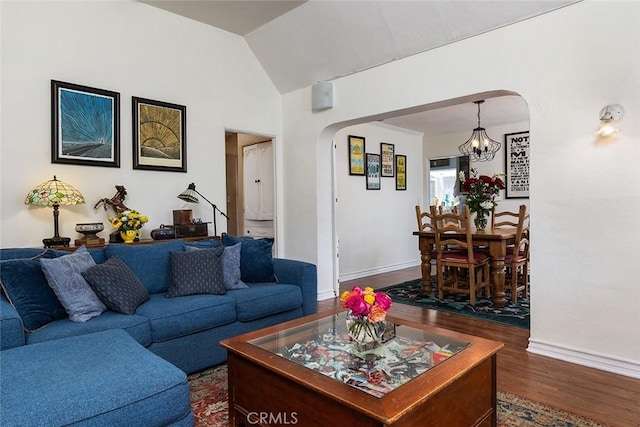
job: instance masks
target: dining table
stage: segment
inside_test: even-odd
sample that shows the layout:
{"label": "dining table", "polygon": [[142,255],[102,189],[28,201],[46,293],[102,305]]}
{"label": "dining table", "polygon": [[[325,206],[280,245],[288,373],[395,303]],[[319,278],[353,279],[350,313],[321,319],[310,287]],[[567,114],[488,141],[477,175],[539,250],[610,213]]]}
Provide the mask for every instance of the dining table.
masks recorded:
{"label": "dining table", "polygon": [[[506,297],[504,289],[505,281],[505,258],[507,254],[507,247],[515,243],[516,231],[516,227],[507,227],[493,228],[489,227],[483,230],[474,230],[472,234],[472,244],[476,247],[486,247],[491,258],[490,265],[490,282],[492,293],[493,303],[495,307],[504,307],[506,304]],[[418,236],[418,244],[421,256],[422,294],[426,295],[430,295],[432,291],[431,276],[431,264],[432,254],[435,250],[435,231],[422,230],[413,232],[413,235]],[[446,233],[452,237],[463,240],[467,238],[464,233]]]}

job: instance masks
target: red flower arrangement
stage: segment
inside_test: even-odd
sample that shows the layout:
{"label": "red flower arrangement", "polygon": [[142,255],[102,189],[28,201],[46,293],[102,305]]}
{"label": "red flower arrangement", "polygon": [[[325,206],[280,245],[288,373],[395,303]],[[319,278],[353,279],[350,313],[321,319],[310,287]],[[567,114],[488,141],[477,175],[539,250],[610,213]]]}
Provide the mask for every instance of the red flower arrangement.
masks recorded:
{"label": "red flower arrangement", "polygon": [[465,203],[468,205],[471,212],[487,212],[493,210],[497,205],[495,198],[499,193],[500,190],[505,189],[504,181],[500,178],[504,174],[494,174],[493,176],[483,175],[477,176],[477,171],[471,168],[471,177],[465,178],[464,172],[460,172],[459,178],[463,185],[463,190],[468,193]]}

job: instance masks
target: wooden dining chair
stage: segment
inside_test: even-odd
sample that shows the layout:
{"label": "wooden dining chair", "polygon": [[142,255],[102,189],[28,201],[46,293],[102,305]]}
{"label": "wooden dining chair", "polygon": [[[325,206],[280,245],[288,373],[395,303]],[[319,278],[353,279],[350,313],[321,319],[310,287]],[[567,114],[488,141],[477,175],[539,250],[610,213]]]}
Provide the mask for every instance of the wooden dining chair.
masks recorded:
{"label": "wooden dining chair", "polygon": [[[418,228],[418,231],[435,231],[435,226],[434,228],[431,212],[431,206],[429,211],[424,212],[419,205],[415,205],[415,209]],[[429,275],[431,280],[434,281],[436,280],[436,275],[432,273],[433,271],[433,266],[435,266],[436,256],[437,255],[435,249],[430,252],[431,263]]]}
{"label": "wooden dining chair", "polygon": [[[455,215],[459,215],[459,211],[458,206],[453,206],[451,212],[455,214]],[[439,207],[438,205],[438,211],[439,215],[443,215],[445,213],[444,209],[441,204]],[[449,219],[446,221],[450,222],[454,222],[459,226],[461,225],[459,220]]]}
{"label": "wooden dining chair", "polygon": [[[472,234],[473,228],[471,224],[469,207],[465,205],[462,213],[446,212],[440,214],[435,206],[430,208],[435,230],[436,270],[438,293],[440,299],[444,298],[445,291],[469,294],[470,305],[475,305],[477,292],[483,289],[485,297],[490,297],[489,271],[490,257],[485,251],[475,250],[472,243]],[[460,273],[463,269],[467,271],[467,280],[463,281]],[[456,247],[456,251],[449,248]]]}
{"label": "wooden dining chair", "polygon": [[517,227],[520,220],[520,216],[523,208],[526,214],[526,205],[522,204],[517,212],[509,211],[493,211],[491,218],[491,228]]}
{"label": "wooden dining chair", "polygon": [[515,243],[507,248],[507,255],[505,258],[505,266],[507,269],[507,285],[511,290],[511,299],[513,303],[517,303],[518,293],[521,292],[523,297],[527,297],[528,293],[529,240],[529,215],[526,205],[522,204],[517,213],[508,211],[496,212],[492,215],[492,227],[498,228],[505,227],[516,227]]}

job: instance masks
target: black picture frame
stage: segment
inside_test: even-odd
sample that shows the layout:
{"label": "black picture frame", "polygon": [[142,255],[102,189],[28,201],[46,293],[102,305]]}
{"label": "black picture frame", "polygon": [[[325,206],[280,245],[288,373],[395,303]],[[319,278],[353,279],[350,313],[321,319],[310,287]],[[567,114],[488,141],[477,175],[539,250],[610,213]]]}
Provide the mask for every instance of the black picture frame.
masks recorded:
{"label": "black picture frame", "polygon": [[132,97],[133,133],[133,169],[178,172],[187,172],[186,106],[138,97]]}
{"label": "black picture frame", "polygon": [[380,154],[366,153],[366,166],[367,170],[366,177],[366,190],[381,190],[381,177],[380,172],[381,168],[380,159],[381,158]]}
{"label": "black picture frame", "polygon": [[120,167],[120,93],[56,80],[51,80],[51,163],[55,163],[90,166],[113,167]]}
{"label": "black picture frame", "polygon": [[406,168],[407,156],[405,155],[395,155],[395,182],[397,191],[402,191],[407,190]]}
{"label": "black picture frame", "polygon": [[348,135],[349,175],[361,176],[365,176],[366,164],[365,154],[366,152],[366,142],[364,137],[352,135]]}
{"label": "black picture frame", "polygon": [[529,198],[529,175],[530,153],[530,142],[529,131],[523,131],[521,132],[509,133],[504,135],[505,147],[505,197],[508,199]]}
{"label": "black picture frame", "polygon": [[380,144],[381,166],[381,177],[395,177],[395,148],[394,144],[381,142]]}
{"label": "black picture frame", "polygon": [[456,174],[457,172],[458,194],[461,195],[465,195],[469,192],[464,190],[464,182],[459,179],[460,175],[460,171],[464,173],[465,179],[470,177],[470,169],[471,171],[470,162],[470,157],[467,155],[457,157],[457,167]]}

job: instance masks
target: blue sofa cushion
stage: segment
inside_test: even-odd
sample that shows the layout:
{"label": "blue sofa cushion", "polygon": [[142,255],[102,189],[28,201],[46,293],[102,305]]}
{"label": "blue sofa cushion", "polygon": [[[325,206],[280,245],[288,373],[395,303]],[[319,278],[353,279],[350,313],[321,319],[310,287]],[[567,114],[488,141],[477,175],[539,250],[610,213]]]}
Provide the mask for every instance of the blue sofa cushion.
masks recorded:
{"label": "blue sofa cushion", "polygon": [[151,330],[148,318],[138,315],[125,315],[111,311],[107,311],[99,316],[95,317],[84,323],[79,323],[73,322],[68,319],[63,319],[49,323],[47,326],[26,335],[26,344],[31,344],[91,333],[103,331],[111,329],[120,329],[124,330],[143,346],[149,346],[152,342]]}
{"label": "blue sofa cushion", "polygon": [[227,295],[235,300],[236,308],[236,314],[239,321],[247,322],[264,317],[297,308],[302,307],[303,303],[302,293],[300,287],[295,285],[267,283],[250,284],[248,289],[243,289],[228,291]]}
{"label": "blue sofa cushion", "polygon": [[87,248],[89,253],[90,253],[96,264],[100,264],[106,261],[107,257],[105,253],[105,249],[103,248]]}
{"label": "blue sofa cushion", "polygon": [[270,238],[253,239],[253,238],[231,236],[225,233],[222,237],[223,244],[227,246],[233,246],[241,242],[241,259],[240,263],[241,279],[246,283],[275,282],[276,278],[274,274],[272,259],[272,250],[274,239]]}
{"label": "blue sofa cushion", "polygon": [[236,317],[234,300],[222,295],[196,295],[173,298],[165,298],[163,294],[153,294],[149,300],[139,307],[137,314],[144,316],[149,320],[153,342],[161,342],[188,335],[216,327],[225,324],[234,322]]}
{"label": "blue sofa cushion", "polygon": [[170,298],[180,296],[203,294],[216,294],[220,295],[226,292],[223,280],[222,255],[225,247],[214,248],[191,251],[179,252],[171,252],[170,255],[172,275],[172,283],[165,295]]}
{"label": "blue sofa cushion", "polygon": [[166,292],[171,283],[171,275],[170,252],[175,251],[184,252],[184,241],[179,239],[165,242],[144,245],[111,244],[106,246],[105,250],[108,258],[118,256],[134,273],[140,280],[150,293]]}
{"label": "blue sofa cushion", "polygon": [[[67,317],[67,313],[48,284],[45,276],[40,266],[40,261],[37,257],[32,259],[11,259],[0,262],[0,282],[3,291],[9,301],[21,317],[25,330],[33,331],[53,321]],[[47,254],[54,252],[44,252],[43,257]]]}
{"label": "blue sofa cushion", "polygon": [[193,241],[189,242],[185,242],[185,250],[187,247],[192,248],[198,248],[202,249],[219,247],[223,245],[222,241],[218,239],[203,239],[201,240]]}
{"label": "blue sofa cushion", "polygon": [[[223,281],[227,290],[236,289],[243,289],[248,287],[241,279],[240,263],[241,249],[241,244],[239,243],[235,245],[224,247],[222,258]],[[185,245],[185,252],[200,250],[203,248],[197,247],[193,247],[189,245]]]}
{"label": "blue sofa cushion", "polygon": [[52,259],[40,259],[40,264],[48,283],[67,312],[71,321],[78,322],[84,322],[104,312],[107,308],[100,300],[80,273],[95,265],[95,261],[84,245],[68,255]]}
{"label": "blue sofa cushion", "polygon": [[25,344],[25,335],[23,331],[23,324],[17,312],[5,298],[0,298],[0,350],[3,350],[23,345]]}
{"label": "blue sofa cushion", "polygon": [[93,266],[81,273],[99,298],[109,309],[124,314],[134,314],[139,305],[149,299],[149,293],[136,276],[117,256],[113,256],[103,263]]}
{"label": "blue sofa cushion", "polygon": [[0,360],[0,373],[3,386],[0,393],[2,403],[0,417],[3,425],[86,425],[121,426],[134,424],[147,426],[172,425],[193,425],[193,415],[190,407],[188,382],[185,373],[135,342],[125,331],[111,330],[98,333],[85,335],[20,347],[4,351]]}
{"label": "blue sofa cushion", "polygon": [[51,249],[31,248],[0,248],[0,261],[3,261],[13,259],[19,259],[54,258],[62,255],[61,251],[56,251]]}

